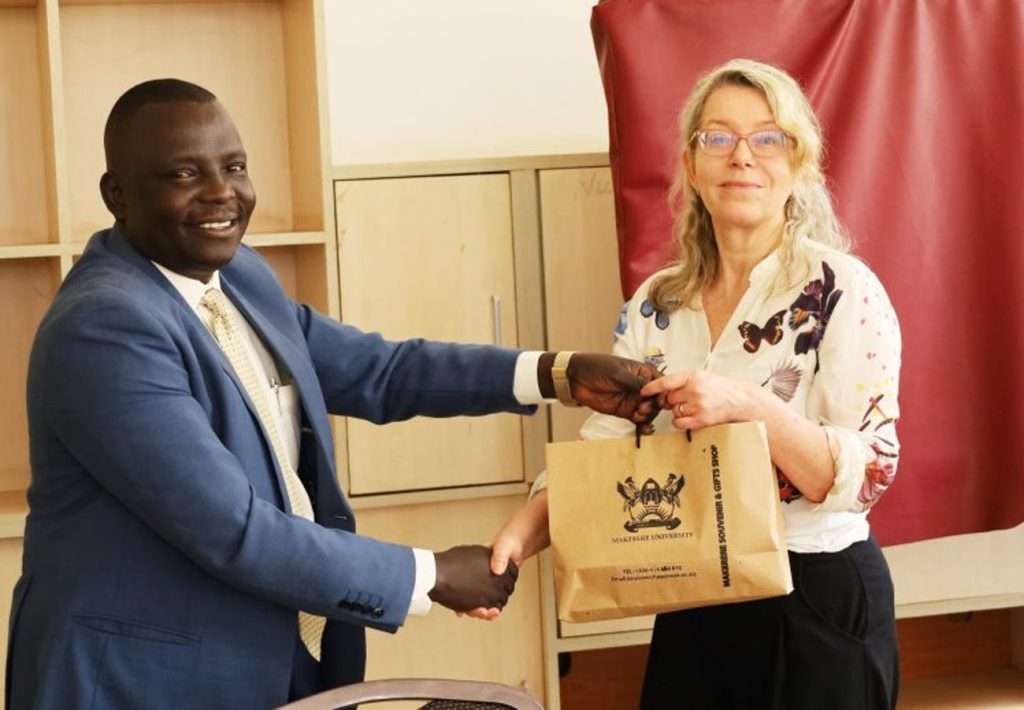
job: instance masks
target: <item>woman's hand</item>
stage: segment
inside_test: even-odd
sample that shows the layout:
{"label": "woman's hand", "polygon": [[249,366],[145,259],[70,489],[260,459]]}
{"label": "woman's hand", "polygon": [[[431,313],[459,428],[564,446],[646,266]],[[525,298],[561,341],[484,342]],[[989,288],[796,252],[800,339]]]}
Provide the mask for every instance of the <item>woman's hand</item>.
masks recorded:
{"label": "woman's hand", "polygon": [[697,429],[717,424],[742,421],[761,421],[765,423],[768,443],[772,461],[811,503],[820,503],[828,494],[835,479],[835,466],[824,428],[791,409],[776,396],[752,384],[701,370],[672,373],[650,383],[640,392],[644,396],[655,396],[660,407],[673,410],[673,426],[681,430]]}
{"label": "woman's hand", "polygon": [[[491,570],[494,575],[503,575],[511,559],[518,567],[523,559],[524,541],[513,534],[506,532],[507,525],[491,543]],[[463,613],[473,618],[491,621],[497,619],[501,613],[501,608],[486,608],[480,607]]]}
{"label": "woman's hand", "polygon": [[692,370],[669,374],[647,384],[641,392],[642,396],[656,396],[658,404],[662,409],[671,409],[673,413],[673,425],[680,430],[697,429],[717,424],[749,420],[753,395],[750,384],[703,370]]}
{"label": "woman's hand", "polygon": [[[491,572],[496,575],[503,575],[510,561],[521,567],[524,560],[535,554],[550,544],[548,516],[547,490],[541,490],[533,499],[513,514],[490,543],[491,551]],[[494,620],[500,616],[501,610],[497,608],[477,608],[464,613],[472,618]]]}

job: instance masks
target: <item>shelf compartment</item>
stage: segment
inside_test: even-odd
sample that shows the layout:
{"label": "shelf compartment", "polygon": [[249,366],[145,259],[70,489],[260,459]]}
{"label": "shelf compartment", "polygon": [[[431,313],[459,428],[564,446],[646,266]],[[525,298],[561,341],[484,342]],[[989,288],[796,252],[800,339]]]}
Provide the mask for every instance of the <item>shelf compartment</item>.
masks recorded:
{"label": "shelf compartment", "polygon": [[0,491],[23,491],[28,487],[29,478],[28,435],[25,390],[30,349],[39,323],[55,294],[60,281],[60,261],[54,258],[0,260],[0,322],[5,323],[5,345],[0,351],[0,410],[5,414],[0,419],[0,441],[4,442],[3,457],[0,461]]}
{"label": "shelf compartment", "polygon": [[56,241],[56,234],[51,229],[50,181],[51,177],[49,141],[44,132],[50,123],[43,98],[48,88],[44,9],[33,2],[27,3],[3,1],[0,5],[0,66],[8,68],[0,85],[0,155],[4,156],[3,167],[0,171],[0,246],[38,244]]}
{"label": "shelf compartment", "polygon": [[65,3],[60,5],[61,49],[64,78],[63,102],[67,129],[67,153],[71,240],[84,242],[93,232],[109,226],[112,220],[100,197],[97,182],[105,167],[101,132],[116,97],[136,83],[155,78],[176,77],[202,85],[217,95],[232,115],[248,153],[250,170],[259,200],[249,227],[250,234],[323,231],[325,192],[321,159],[316,73],[309,77],[310,61],[316,68],[312,2],[308,0],[281,0],[277,2],[98,4]]}
{"label": "shelf compartment", "polygon": [[299,244],[301,245],[258,246],[257,250],[270,264],[286,292],[292,299],[312,306],[322,313],[327,314],[327,276],[324,268],[325,248],[324,244]]}

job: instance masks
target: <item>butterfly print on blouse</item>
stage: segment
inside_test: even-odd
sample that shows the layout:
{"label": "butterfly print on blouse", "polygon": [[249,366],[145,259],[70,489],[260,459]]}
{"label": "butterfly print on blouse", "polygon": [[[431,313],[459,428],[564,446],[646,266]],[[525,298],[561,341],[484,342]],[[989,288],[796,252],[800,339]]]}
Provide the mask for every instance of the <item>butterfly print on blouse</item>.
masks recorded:
{"label": "butterfly print on blouse", "polygon": [[[830,318],[843,292],[835,287],[835,274],[826,262],[822,262],[824,279],[816,279],[808,283],[789,309],[789,327],[798,331],[808,323],[812,323],[811,330],[804,330],[798,334],[795,344],[795,353],[799,355],[817,350],[823,337]],[[815,372],[819,369],[816,363]]]}
{"label": "butterfly print on blouse", "polygon": [[614,336],[624,336],[628,328],[628,314],[629,302],[627,301],[622,307],[620,311],[618,320],[614,328]]}
{"label": "butterfly print on blouse", "polygon": [[745,350],[750,353],[756,353],[763,341],[771,345],[776,345],[781,341],[783,334],[782,325],[787,310],[781,310],[770,317],[765,323],[763,327],[759,327],[754,323],[745,321],[737,327],[743,339],[743,345]]}
{"label": "butterfly print on blouse", "polygon": [[655,317],[655,324],[659,330],[666,330],[669,324],[669,317],[667,313],[656,309],[649,299],[645,299],[641,304],[639,311],[643,317],[650,318],[653,314]]}

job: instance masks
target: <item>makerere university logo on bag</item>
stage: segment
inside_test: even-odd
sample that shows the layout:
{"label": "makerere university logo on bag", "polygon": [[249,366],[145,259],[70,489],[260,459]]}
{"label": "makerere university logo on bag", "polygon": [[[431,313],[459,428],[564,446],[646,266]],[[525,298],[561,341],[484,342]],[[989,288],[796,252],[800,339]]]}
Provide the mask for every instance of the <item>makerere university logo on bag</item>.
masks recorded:
{"label": "makerere university logo on bag", "polygon": [[638,489],[631,475],[617,485],[617,490],[624,500],[623,510],[628,513],[630,520],[624,524],[625,530],[634,533],[643,528],[656,527],[664,527],[668,530],[672,530],[680,525],[680,519],[674,515],[676,507],[680,505],[679,494],[685,483],[685,478],[681,473],[678,477],[673,473],[669,473],[664,486],[659,485],[653,478],[648,478]]}

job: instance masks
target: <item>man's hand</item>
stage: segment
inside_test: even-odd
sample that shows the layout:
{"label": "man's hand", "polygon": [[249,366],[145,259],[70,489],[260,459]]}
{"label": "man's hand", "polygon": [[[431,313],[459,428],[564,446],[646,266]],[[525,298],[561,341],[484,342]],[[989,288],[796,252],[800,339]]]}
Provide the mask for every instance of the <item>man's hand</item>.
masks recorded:
{"label": "man's hand", "polygon": [[[641,396],[640,391],[646,384],[660,376],[658,370],[652,365],[612,355],[576,352],[570,359],[566,371],[573,399],[578,403],[599,412],[624,418],[641,425],[647,423],[655,406],[654,398]],[[551,381],[550,369],[555,353],[544,353],[538,367],[542,394],[554,396],[545,392],[547,382]],[[552,384],[550,392],[555,392]]]}
{"label": "man's hand", "polygon": [[428,594],[431,599],[456,612],[463,612],[480,608],[501,610],[514,589],[519,567],[512,561],[502,574],[494,574],[491,570],[491,550],[483,546],[456,546],[441,553],[435,553],[436,567],[436,584]]}
{"label": "man's hand", "polygon": [[[516,567],[522,564],[524,557],[524,540],[518,537],[519,532],[517,519],[522,513],[517,513],[499,533],[492,543],[490,564],[493,574],[502,574],[510,567]],[[492,621],[500,617],[502,609],[498,607],[485,608],[479,607],[465,612],[465,615],[478,619]],[[545,529],[544,540],[549,540],[546,534],[546,516],[544,520]],[[545,514],[547,509],[545,504],[544,510]],[[460,611],[459,616],[463,615]]]}

